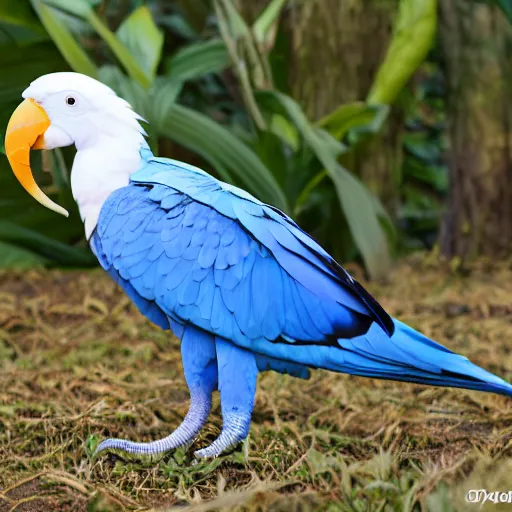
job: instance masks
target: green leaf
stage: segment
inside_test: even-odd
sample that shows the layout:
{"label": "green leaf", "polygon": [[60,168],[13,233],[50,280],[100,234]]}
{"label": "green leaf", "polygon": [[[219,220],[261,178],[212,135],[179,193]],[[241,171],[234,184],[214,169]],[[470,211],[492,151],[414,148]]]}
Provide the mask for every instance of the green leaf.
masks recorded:
{"label": "green leaf", "polygon": [[317,123],[318,126],[328,131],[336,139],[341,140],[349,134],[351,142],[355,142],[356,136],[364,132],[374,134],[380,131],[389,111],[388,105],[379,105],[375,104],[369,105],[363,102],[355,102],[348,104],[343,104],[330,114],[321,119]]}
{"label": "green leaf", "polygon": [[359,180],[338,163],[338,156],[346,149],[327,132],[311,125],[299,105],[291,98],[281,93],[270,91],[258,93],[258,99],[265,101],[277,101],[297,128],[308,145],[314,152],[324,167],[335,186],[341,207],[347,220],[351,233],[362,255],[368,270],[372,277],[380,277],[390,268],[390,252],[385,233],[379,219],[384,210],[380,203]]}
{"label": "green leaf", "polygon": [[38,22],[38,27],[30,28],[20,25],[9,24],[3,21],[0,16],[0,46],[3,52],[3,47],[14,44],[18,47],[27,46],[50,39],[48,34],[40,22]]}
{"label": "green leaf", "polygon": [[171,15],[160,16],[158,21],[160,26],[168,28],[172,33],[177,35],[181,38],[191,41],[198,39],[200,37],[198,33],[188,22],[183,16],[176,14]]}
{"label": "green leaf", "polygon": [[299,135],[296,128],[284,117],[278,114],[273,114],[271,120],[270,126],[270,130],[276,135],[284,142],[290,146],[295,152],[298,151],[300,144]]}
{"label": "green leaf", "polygon": [[43,266],[47,263],[47,260],[29,251],[4,242],[0,240],[0,268],[29,268]]}
{"label": "green leaf", "polygon": [[22,27],[29,28],[38,32],[43,33],[45,32],[38,19],[35,15],[28,2],[15,0],[0,0],[0,22]]}
{"label": "green leaf", "polygon": [[153,80],[160,60],[164,41],[164,35],[156,25],[152,17],[150,10],[145,6],[141,6],[133,12],[126,18],[117,31],[117,35],[119,39],[126,47],[137,61],[139,65],[144,71],[149,80]]}
{"label": "green leaf", "polygon": [[230,59],[224,42],[220,39],[213,39],[208,41],[200,42],[188,45],[176,52],[173,57],[168,60],[166,65],[167,73],[169,77],[185,81],[200,78],[211,73],[219,73],[228,67],[230,63]]}
{"label": "green leaf", "polygon": [[182,89],[183,85],[181,81],[170,78],[162,77],[158,77],[150,90],[150,101],[148,115],[147,119],[157,132],[161,131],[167,120],[172,114],[172,109]]}
{"label": "green leaf", "polygon": [[97,69],[95,65],[85,52],[76,41],[69,30],[61,23],[57,17],[53,8],[47,5],[41,0],[31,0],[33,6],[41,21],[50,35],[52,39],[69,65],[76,71],[90,76],[96,79],[97,75]]}
{"label": "green leaf", "polygon": [[353,102],[355,103],[344,104],[340,106],[334,111],[316,122],[317,126],[327,130],[331,135],[340,140],[344,137],[350,128],[361,124],[361,122],[366,123],[373,117],[372,113],[366,103],[362,102]]}
{"label": "green leaf", "polygon": [[261,200],[273,204],[284,211],[289,211],[288,205],[285,195],[272,174],[252,150],[225,128],[208,117],[200,113],[183,106],[174,104],[161,129],[161,135],[165,136],[201,155],[214,166],[218,165],[234,176]]}
{"label": "green leaf", "polygon": [[149,97],[148,92],[135,81],[127,76],[116,65],[104,65],[99,70],[99,79],[115,91],[120,96],[127,101],[138,114],[147,119],[148,107],[147,108]]}
{"label": "green leaf", "polygon": [[62,10],[79,17],[84,18],[88,16],[89,12],[92,8],[90,3],[86,0],[74,0],[71,2],[68,0],[43,0],[43,2],[58,9]]}
{"label": "green leaf", "polygon": [[126,70],[128,74],[142,86],[147,88],[151,85],[151,81],[128,50],[116,37],[102,20],[91,10],[90,16],[88,16],[88,20],[98,33],[104,40],[107,43],[111,50]]}
{"label": "green leaf", "polygon": [[252,29],[255,38],[257,42],[265,47],[271,46],[275,36],[277,24],[279,20],[279,17],[286,3],[286,0],[272,0],[260,15],[253,25]]}
{"label": "green leaf", "polygon": [[95,257],[88,249],[75,248],[34,231],[4,220],[0,220],[0,244],[8,244],[16,249],[32,256],[32,259],[26,261],[35,261],[46,264],[52,262],[61,266],[84,267],[89,267],[97,264]]}
{"label": "green leaf", "polygon": [[375,80],[367,98],[367,102],[373,104],[392,104],[418,67],[424,60],[433,44],[437,26],[437,0],[401,0],[393,37],[385,57],[384,61],[380,67]]}
{"label": "green leaf", "polygon": [[[43,2],[80,17],[86,20],[106,43],[130,76],[145,88],[150,87],[151,81],[136,60],[125,46],[108,27],[105,23],[96,13],[87,0],[73,0],[73,3],[66,0],[31,0],[40,4]],[[60,47],[58,48],[63,51]]]}

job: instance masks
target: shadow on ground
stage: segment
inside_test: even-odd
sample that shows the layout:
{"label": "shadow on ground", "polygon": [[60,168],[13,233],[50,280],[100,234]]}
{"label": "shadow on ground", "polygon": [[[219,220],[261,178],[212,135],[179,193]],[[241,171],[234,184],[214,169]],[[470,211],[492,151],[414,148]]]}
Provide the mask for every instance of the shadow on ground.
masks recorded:
{"label": "shadow on ground", "polygon": [[[187,410],[188,395],[182,374],[177,341],[145,321],[116,286],[100,270],[89,272],[36,271],[0,274],[0,511],[100,511],[164,509],[185,505],[185,510],[407,510],[449,511],[479,509],[463,501],[468,489],[512,490],[512,401],[500,396],[351,377],[316,371],[308,383],[270,373],[261,376],[249,445],[210,463],[192,465],[189,453],[178,452],[153,463],[124,462],[112,456],[92,462],[90,453],[103,436],[122,436],[141,441],[165,436],[178,425]],[[367,285],[388,311],[428,335],[510,381],[512,377],[512,265],[479,263],[464,278],[418,255],[395,269],[388,283]],[[208,444],[219,433],[220,417],[218,398],[208,425],[190,451]],[[487,503],[483,510],[509,510],[512,505]]]}

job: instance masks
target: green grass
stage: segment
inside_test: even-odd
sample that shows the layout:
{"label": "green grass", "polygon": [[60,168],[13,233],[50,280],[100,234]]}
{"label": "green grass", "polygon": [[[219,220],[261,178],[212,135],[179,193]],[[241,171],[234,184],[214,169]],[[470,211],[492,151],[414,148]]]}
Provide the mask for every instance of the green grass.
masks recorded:
{"label": "green grass", "polygon": [[[317,370],[308,382],[270,373],[261,375],[249,441],[231,454],[205,463],[193,464],[191,452],[210,443],[219,432],[221,421],[217,396],[209,422],[189,452],[179,451],[151,464],[120,460],[113,456],[91,460],[93,447],[105,436],[121,436],[140,441],[163,437],[178,425],[188,408],[188,394],[182,373],[177,340],[145,321],[119,289],[101,272],[28,272],[0,273],[0,511],[101,511],[163,509],[187,505],[186,510],[313,510],[372,511],[417,510],[442,511],[479,509],[463,500],[469,489],[512,490],[512,401],[500,396],[350,377]],[[512,273],[510,264],[479,263],[463,278],[427,258],[417,256],[396,268],[388,283],[367,285],[388,311],[507,380],[512,380]],[[482,510],[508,510],[509,504],[487,503]]]}

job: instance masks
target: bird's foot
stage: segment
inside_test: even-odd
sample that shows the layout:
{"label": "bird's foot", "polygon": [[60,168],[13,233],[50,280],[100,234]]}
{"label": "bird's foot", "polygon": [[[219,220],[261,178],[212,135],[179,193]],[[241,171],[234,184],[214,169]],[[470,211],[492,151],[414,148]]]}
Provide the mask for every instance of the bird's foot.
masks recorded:
{"label": "bird's foot", "polygon": [[190,446],[202,427],[208,415],[211,405],[211,397],[206,395],[196,393],[191,395],[191,405],[189,411],[180,426],[172,433],[168,436],[162,439],[146,443],[133,442],[128,440],[110,438],[103,441],[98,445],[93,455],[94,458],[103,453],[113,453],[125,459],[150,460],[152,461],[161,459],[167,453],[178,448]]}
{"label": "bird's foot", "polygon": [[233,447],[243,440],[248,436],[251,418],[251,413],[231,413],[223,416],[223,427],[219,436],[212,444],[205,448],[194,452],[194,456],[198,459],[211,458],[217,457],[227,450]]}

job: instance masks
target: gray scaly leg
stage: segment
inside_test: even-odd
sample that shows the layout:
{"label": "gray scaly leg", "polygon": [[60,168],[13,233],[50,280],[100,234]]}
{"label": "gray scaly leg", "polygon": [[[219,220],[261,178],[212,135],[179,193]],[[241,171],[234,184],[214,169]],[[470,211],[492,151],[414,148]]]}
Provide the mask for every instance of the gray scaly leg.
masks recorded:
{"label": "gray scaly leg", "polygon": [[120,439],[107,439],[100,443],[95,452],[94,457],[106,451],[130,458],[158,458],[170,450],[189,445],[197,435],[206,421],[211,408],[211,396],[217,385],[217,369],[215,344],[213,336],[196,328],[189,326],[185,331],[182,339],[181,348],[185,377],[190,390],[191,398],[189,411],[180,426],[168,436],[162,439],[146,443],[141,443]]}

